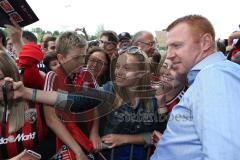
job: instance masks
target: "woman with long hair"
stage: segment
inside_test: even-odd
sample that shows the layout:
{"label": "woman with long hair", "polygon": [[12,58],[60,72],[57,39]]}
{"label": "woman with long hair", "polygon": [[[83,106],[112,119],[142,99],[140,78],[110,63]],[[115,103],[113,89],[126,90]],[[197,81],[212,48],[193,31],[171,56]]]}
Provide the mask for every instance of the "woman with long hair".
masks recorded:
{"label": "woman with long hair", "polygon": [[[47,132],[42,109],[42,105],[38,103],[35,103],[31,101],[27,101],[20,99],[14,100],[10,99],[11,95],[7,95],[8,99],[9,100],[5,99],[5,101],[1,101],[0,106],[0,138],[1,136],[0,143],[0,157],[5,159],[6,158],[11,158],[17,155],[25,149],[36,149],[43,141]],[[15,63],[11,57],[7,53],[0,51],[0,85],[2,86],[4,82],[4,77],[11,77],[15,81],[19,81],[20,77],[18,69]],[[41,152],[39,149],[37,152]],[[45,157],[47,153],[44,153]]]}
{"label": "woman with long hair", "polygon": [[114,73],[112,79],[114,81],[103,86],[103,90],[115,92],[116,97],[112,107],[116,109],[108,115],[106,117],[106,125],[103,132],[102,142],[112,149],[106,153],[106,157],[116,160],[121,159],[130,160],[128,159],[144,160],[148,158],[149,154],[146,146],[150,144],[150,135],[153,130],[157,130],[161,132],[165,129],[166,121],[161,122],[157,110],[158,107],[156,99],[154,96],[155,92],[150,83],[150,68],[147,55],[142,50],[135,46],[131,46],[121,51],[120,55],[116,60],[115,68],[113,69]]}

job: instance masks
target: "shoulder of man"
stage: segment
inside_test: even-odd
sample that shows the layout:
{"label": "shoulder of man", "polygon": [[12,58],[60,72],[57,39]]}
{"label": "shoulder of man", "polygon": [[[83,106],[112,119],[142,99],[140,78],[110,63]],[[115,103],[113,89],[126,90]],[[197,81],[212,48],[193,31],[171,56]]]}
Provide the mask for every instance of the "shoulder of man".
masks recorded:
{"label": "shoulder of man", "polygon": [[212,93],[213,90],[221,92],[225,89],[229,90],[230,88],[233,89],[232,85],[236,85],[239,84],[240,78],[240,65],[234,63],[228,60],[226,60],[224,61],[218,62],[212,65],[210,65],[203,69],[198,73],[194,82],[187,92],[193,88],[192,86],[194,86],[195,89],[197,87],[200,92],[209,91],[211,91]]}
{"label": "shoulder of man", "polygon": [[[207,76],[205,75],[210,75],[208,76],[215,75],[220,75],[218,76],[224,75],[228,75],[228,73],[233,72],[233,74],[239,74],[240,70],[240,66],[228,60],[223,60],[225,61],[220,61],[211,65],[209,65],[203,69],[197,74],[196,78],[201,77],[199,78],[203,78]],[[216,80],[217,78],[218,77],[213,78]]]}

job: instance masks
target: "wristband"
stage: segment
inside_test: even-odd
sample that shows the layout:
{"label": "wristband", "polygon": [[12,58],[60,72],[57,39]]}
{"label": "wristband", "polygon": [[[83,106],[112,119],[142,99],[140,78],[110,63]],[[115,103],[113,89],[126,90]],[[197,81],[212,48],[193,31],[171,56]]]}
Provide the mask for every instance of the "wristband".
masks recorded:
{"label": "wristband", "polygon": [[33,89],[32,97],[32,101],[35,102],[36,100],[37,89]]}

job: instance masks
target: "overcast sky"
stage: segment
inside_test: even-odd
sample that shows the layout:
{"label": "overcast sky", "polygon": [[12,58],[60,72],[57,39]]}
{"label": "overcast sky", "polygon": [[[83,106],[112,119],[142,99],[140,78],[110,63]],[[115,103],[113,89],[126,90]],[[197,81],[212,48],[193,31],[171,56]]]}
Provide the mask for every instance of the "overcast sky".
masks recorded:
{"label": "overcast sky", "polygon": [[108,30],[113,30],[119,33],[125,31],[127,31],[133,34],[140,30],[148,30],[152,32],[166,28],[168,24],[177,18],[189,14],[200,14],[206,17],[211,21],[215,28],[216,34],[216,38],[226,38],[229,34],[235,30],[239,30],[238,26],[240,23],[240,16],[239,12],[240,0],[227,0],[223,1],[217,0],[153,0],[37,0],[27,0],[40,20],[40,21],[33,24],[26,28],[29,29],[36,27],[41,27],[42,29],[51,31],[56,30],[62,31],[75,29],[77,27],[85,27],[89,35],[96,32],[98,25],[104,25],[104,28]]}

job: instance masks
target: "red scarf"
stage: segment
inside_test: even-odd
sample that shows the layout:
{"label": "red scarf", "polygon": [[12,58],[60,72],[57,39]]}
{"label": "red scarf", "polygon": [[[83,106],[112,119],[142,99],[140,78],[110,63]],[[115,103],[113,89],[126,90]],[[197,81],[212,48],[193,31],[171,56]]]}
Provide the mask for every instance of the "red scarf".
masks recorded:
{"label": "red scarf", "polygon": [[[74,122],[74,115],[56,110],[56,113],[62,116],[65,120],[69,120],[71,122],[68,122],[64,123],[66,127],[71,134],[72,136],[77,142],[79,144],[88,152],[91,152],[93,149],[93,144],[89,139],[78,126],[76,122]],[[57,90],[59,89],[67,91],[72,91],[80,88],[73,87],[75,88],[70,88],[65,84],[68,84],[66,76],[63,72],[60,66],[59,69],[56,71],[57,75],[56,80],[53,85],[57,85],[53,88],[53,90]],[[90,77],[85,75],[89,75],[85,73],[87,72],[82,72],[81,74],[77,76],[74,81],[75,81],[74,85],[80,86],[84,84],[85,83],[86,85],[86,81],[85,76],[89,78]],[[57,138],[57,144],[56,148],[58,152],[61,148],[63,144],[59,138]],[[92,128],[92,124],[87,124],[87,126],[89,130]],[[71,157],[75,157],[74,153],[71,151],[70,150],[71,156]],[[91,84],[91,86],[88,87],[96,87],[94,86],[93,85],[93,83],[88,81],[89,83],[87,84]]]}
{"label": "red scarf", "polygon": [[17,63],[18,63],[19,68],[23,69],[24,70],[23,75],[23,82],[26,87],[34,88],[38,89],[42,89],[44,84],[44,78],[40,75],[39,70],[37,67],[37,64],[42,60],[44,56],[41,50],[40,45],[37,45],[33,43],[28,43],[24,45],[19,53],[19,59]]}

